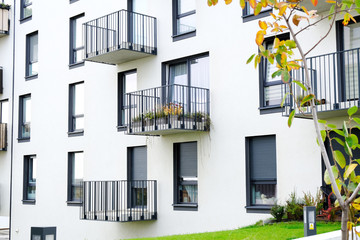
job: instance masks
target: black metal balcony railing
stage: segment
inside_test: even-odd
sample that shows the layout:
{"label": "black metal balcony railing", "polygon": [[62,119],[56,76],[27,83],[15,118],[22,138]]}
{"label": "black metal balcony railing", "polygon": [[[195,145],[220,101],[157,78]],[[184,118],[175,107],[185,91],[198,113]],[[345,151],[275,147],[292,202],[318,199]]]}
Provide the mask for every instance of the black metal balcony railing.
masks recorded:
{"label": "black metal balcony railing", "polygon": [[82,183],[83,187],[83,194],[81,212],[80,218],[84,220],[115,221],[120,222],[153,220],[157,219],[157,182],[154,180],[134,180],[132,181],[123,180],[119,181],[85,181]]}
{"label": "black metal balcony railing", "polygon": [[126,101],[125,120],[127,127],[127,134],[136,134],[157,135],[168,134],[186,130],[205,131],[209,131],[210,125],[209,107],[210,109],[209,90],[204,88],[195,87],[173,84],[134,92],[126,94]]}
{"label": "black metal balcony railing", "polygon": [[[84,32],[85,60],[88,60],[116,64],[151,55],[156,55],[157,51],[157,29],[156,18],[149,16],[124,10],[121,10],[96,19],[83,24]],[[122,53],[116,52],[119,50],[131,50]]]}
{"label": "black metal balcony railing", "polygon": [[[347,50],[307,58],[307,60],[312,87],[316,97],[316,104],[319,114],[325,117],[340,115],[348,108],[355,105],[359,106],[359,102],[360,90],[359,86],[360,76],[360,48]],[[303,68],[293,72],[293,79],[304,82],[305,76],[305,72]],[[296,105],[293,99],[287,98],[285,105],[287,109],[284,114],[288,115],[291,109],[296,109]],[[306,94],[300,87],[295,84],[292,84],[292,91],[298,96],[305,96]],[[302,109],[305,114],[311,114],[311,110],[309,106],[306,106]],[[285,91],[283,86],[283,95]]]}

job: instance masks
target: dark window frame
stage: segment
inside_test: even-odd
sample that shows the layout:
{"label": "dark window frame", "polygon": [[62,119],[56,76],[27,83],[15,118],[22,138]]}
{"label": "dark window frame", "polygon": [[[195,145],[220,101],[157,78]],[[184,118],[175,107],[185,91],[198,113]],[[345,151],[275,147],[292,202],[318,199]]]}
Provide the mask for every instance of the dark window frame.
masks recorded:
{"label": "dark window frame", "polygon": [[[271,86],[282,85],[283,83],[281,80],[268,83],[267,82],[267,73],[268,61],[269,60],[265,59],[259,63],[259,97],[260,105],[259,106],[260,114],[276,113],[284,111],[283,110],[280,105],[280,104],[265,106],[265,88]],[[265,48],[267,48],[267,44],[269,43],[273,43],[276,36],[279,40],[283,40],[290,39],[290,35],[289,33],[285,33],[280,35],[266,38],[264,41]]]}
{"label": "dark window frame", "polygon": [[[27,94],[19,96],[19,112],[18,131],[18,141],[21,142],[26,141],[30,141],[31,133],[31,120],[29,123],[30,125],[29,129],[29,134],[28,138],[27,136],[24,137],[22,133],[23,128],[25,128],[26,123],[24,123],[24,107],[28,107],[29,106],[24,106],[25,102],[25,99],[30,98],[30,102],[31,100],[31,94]],[[31,112],[31,109],[30,110]]]}
{"label": "dark window frame", "polygon": [[118,111],[117,126],[118,131],[126,131],[127,127],[125,123],[126,119],[123,123],[123,117],[125,117],[124,113],[127,107],[126,106],[125,92],[126,88],[126,75],[137,73],[137,69],[131,69],[133,70],[128,70],[123,72],[119,72],[118,75],[118,89],[117,94],[118,92],[117,100],[118,98],[117,111]]}
{"label": "dark window frame", "polygon": [[[79,18],[81,18],[85,16],[85,13],[80,13],[82,14],[79,14],[70,18],[69,25],[69,67],[71,68],[77,66],[83,66],[85,62],[84,58],[80,61],[75,61],[74,62],[77,51],[80,51],[84,49],[84,45],[80,46],[81,47],[76,47],[76,36],[77,38],[76,33],[76,24]],[[78,36],[81,37],[83,36]]]}
{"label": "dark window frame", "polygon": [[32,5],[32,0],[30,3],[26,4],[25,1],[26,0],[21,0],[20,18],[20,21],[21,23],[32,19],[32,13],[30,16],[24,17],[24,13],[26,8]]}
{"label": "dark window frame", "polygon": [[[40,61],[38,59],[35,61],[30,60],[30,38],[34,37],[36,34],[39,41],[39,36],[38,31],[37,31],[30,33],[26,35],[26,59],[25,66],[25,78],[26,80],[30,80],[34,79],[38,77],[38,73],[29,75],[31,74],[29,73],[30,69],[30,64],[37,63]],[[39,47],[39,44],[38,45]],[[38,53],[37,54],[38,56]]]}
{"label": "dark window frame", "polygon": [[269,16],[270,16],[269,13],[272,12],[272,8],[263,10],[257,15],[256,16],[252,13],[250,13],[250,6],[248,2],[245,3],[245,8],[244,8],[242,13],[243,23],[251,21],[262,18]]}
{"label": "dark window frame", "polygon": [[[273,136],[274,137],[275,145],[276,146],[276,135],[272,134],[273,135],[266,135],[254,136],[246,137],[245,140],[245,151],[246,157],[245,161],[246,173],[246,206],[245,206],[247,213],[270,213],[270,210],[273,205],[255,205],[251,203],[251,187],[252,183],[262,182],[264,184],[275,184],[276,190],[277,188],[277,177],[276,175],[276,180],[272,181],[266,181],[262,180],[262,181],[251,180],[250,157],[251,153],[250,152],[250,140],[254,138],[261,137],[269,137]],[[277,165],[277,156],[275,155],[275,162]],[[276,148],[275,149],[275,154],[276,154]]]}
{"label": "dark window frame", "polygon": [[75,108],[74,109],[75,101],[75,91],[75,86],[80,84],[84,84],[86,83],[84,81],[76,82],[76,83],[69,84],[69,105],[68,110],[69,108],[68,117],[68,136],[83,136],[84,134],[84,129],[74,129],[74,122],[75,124],[74,118],[84,118],[85,114],[83,114],[85,113],[76,115],[74,114]]}
{"label": "dark window frame", "polygon": [[73,162],[75,159],[75,154],[78,153],[85,153],[82,151],[76,151],[72,152],[69,152],[68,155],[68,170],[67,189],[67,203],[69,206],[73,205],[77,206],[82,204],[82,203],[81,199],[74,199],[72,195],[72,189],[75,187],[82,187],[81,183],[80,185],[79,185],[73,182],[73,175],[74,171],[73,166]]}
{"label": "dark window frame", "polygon": [[[180,200],[179,192],[178,191],[179,187],[182,183],[179,177],[180,165],[179,167],[180,161],[180,145],[184,143],[195,143],[196,145],[196,161],[198,161],[198,142],[196,141],[192,141],[188,142],[183,142],[173,143],[173,164],[174,168],[173,177],[174,177],[173,182],[173,209],[175,210],[188,211],[198,211],[198,202],[196,203],[181,203]],[[187,181],[186,183],[193,185],[196,185],[198,188],[198,179],[195,181]],[[196,171],[198,176],[198,162]],[[198,194],[197,197],[198,199]]]}
{"label": "dark window frame", "polygon": [[173,34],[172,39],[173,37],[173,42],[185,39],[196,36],[196,28],[195,30],[179,34],[177,31],[177,20],[183,17],[189,16],[195,14],[196,14],[196,9],[185,13],[179,14],[178,13],[178,0],[172,0],[173,18]]}
{"label": "dark window frame", "polygon": [[[23,173],[23,201],[22,199],[23,204],[35,204],[36,200],[36,177],[35,180],[30,182],[30,174],[33,175],[34,162],[34,158],[36,162],[36,155],[34,154],[32,155],[28,155],[24,156],[24,161],[23,168],[24,166]],[[28,192],[28,188],[30,187],[34,187],[35,185],[35,195],[34,199],[29,199],[27,194]]]}

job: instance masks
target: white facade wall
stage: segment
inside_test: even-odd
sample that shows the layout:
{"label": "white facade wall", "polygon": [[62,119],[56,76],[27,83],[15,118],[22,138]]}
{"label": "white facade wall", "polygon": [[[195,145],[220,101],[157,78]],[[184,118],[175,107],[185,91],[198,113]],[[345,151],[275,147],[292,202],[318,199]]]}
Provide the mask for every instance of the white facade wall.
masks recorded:
{"label": "white facade wall", "polygon": [[[14,137],[13,166],[12,224],[11,233],[13,240],[29,239],[31,227],[57,226],[57,239],[81,240],[112,239],[179,234],[230,229],[252,224],[261,219],[268,218],[268,214],[246,213],[246,189],[245,138],[255,136],[276,135],[277,189],[277,197],[282,204],[293,190],[300,194],[310,191],[314,194],[321,185],[321,161],[320,152],[316,144],[312,120],[295,119],[292,128],[287,128],[287,118],[278,113],[259,115],[259,77],[258,70],[245,63],[249,56],[257,51],[254,40],[258,25],[257,19],[243,24],[241,8],[236,2],[227,7],[221,0],[216,7],[208,8],[206,1],[196,0],[197,31],[195,37],[172,42],[172,1],[155,0],[148,4],[148,11],[143,13],[157,18],[158,39],[158,54],[116,66],[90,62],[80,67],[69,69],[69,18],[85,12],[85,22],[122,9],[126,9],[126,1],[90,1],[80,0],[71,4],[66,1],[57,2],[38,0],[33,3],[32,19],[24,23],[19,22],[20,3],[16,2],[16,15],[11,24],[16,26],[15,51]],[[157,137],[145,136],[129,136],[117,131],[117,73],[136,68],[138,90],[161,86],[161,63],[209,51],[211,132],[188,132]],[[79,206],[67,206],[67,192],[68,152],[84,151],[84,180],[125,180],[127,176],[127,147],[147,145],[147,175],[149,180],[157,180],[158,193],[157,198],[158,219],[153,221],[121,223],[79,220]],[[173,211],[173,143],[197,141],[198,151],[198,211]],[[69,84],[84,80],[85,86],[85,119],[84,136],[68,137],[68,116]],[[34,154],[37,158],[36,204],[23,204],[23,178],[24,156]],[[39,56],[39,74],[37,79],[25,81],[25,57],[26,35],[38,30]],[[19,96],[30,93],[32,102],[31,141],[18,143]],[[0,64],[4,69],[4,91],[0,99],[10,98],[12,73],[6,70],[12,68],[12,35],[0,39]],[[0,153],[0,216],[9,213],[9,184],[10,150]],[[329,37],[314,51],[313,55],[336,50],[334,30]],[[305,32],[303,40],[322,33],[317,30]]]}

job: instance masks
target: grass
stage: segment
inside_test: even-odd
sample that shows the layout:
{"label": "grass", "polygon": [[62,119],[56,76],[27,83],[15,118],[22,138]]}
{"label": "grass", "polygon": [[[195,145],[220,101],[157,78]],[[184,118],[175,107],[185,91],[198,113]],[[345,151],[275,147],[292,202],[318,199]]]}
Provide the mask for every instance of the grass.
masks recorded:
{"label": "grass", "polygon": [[[152,238],[142,238],[142,240],[201,240],[205,239],[218,240],[270,240],[274,239],[279,240],[287,240],[292,239],[299,238],[304,236],[304,229],[303,222],[283,222],[281,223],[277,223],[265,225],[254,225],[234,230],[214,232],[209,232],[196,234],[178,235],[169,236]],[[317,234],[338,230],[340,230],[340,222],[317,222]]]}

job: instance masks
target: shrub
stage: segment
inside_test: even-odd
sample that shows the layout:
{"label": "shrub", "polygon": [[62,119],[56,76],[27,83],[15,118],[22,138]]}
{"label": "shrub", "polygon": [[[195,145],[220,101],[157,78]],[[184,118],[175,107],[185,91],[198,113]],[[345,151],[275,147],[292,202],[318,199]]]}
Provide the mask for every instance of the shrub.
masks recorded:
{"label": "shrub", "polygon": [[303,218],[303,203],[296,197],[296,193],[294,192],[290,194],[290,199],[287,200],[285,209],[287,217],[290,220],[302,220]]}
{"label": "shrub", "polygon": [[272,216],[276,219],[276,222],[280,222],[282,219],[285,213],[285,207],[280,205],[275,204],[271,209],[270,212]]}

